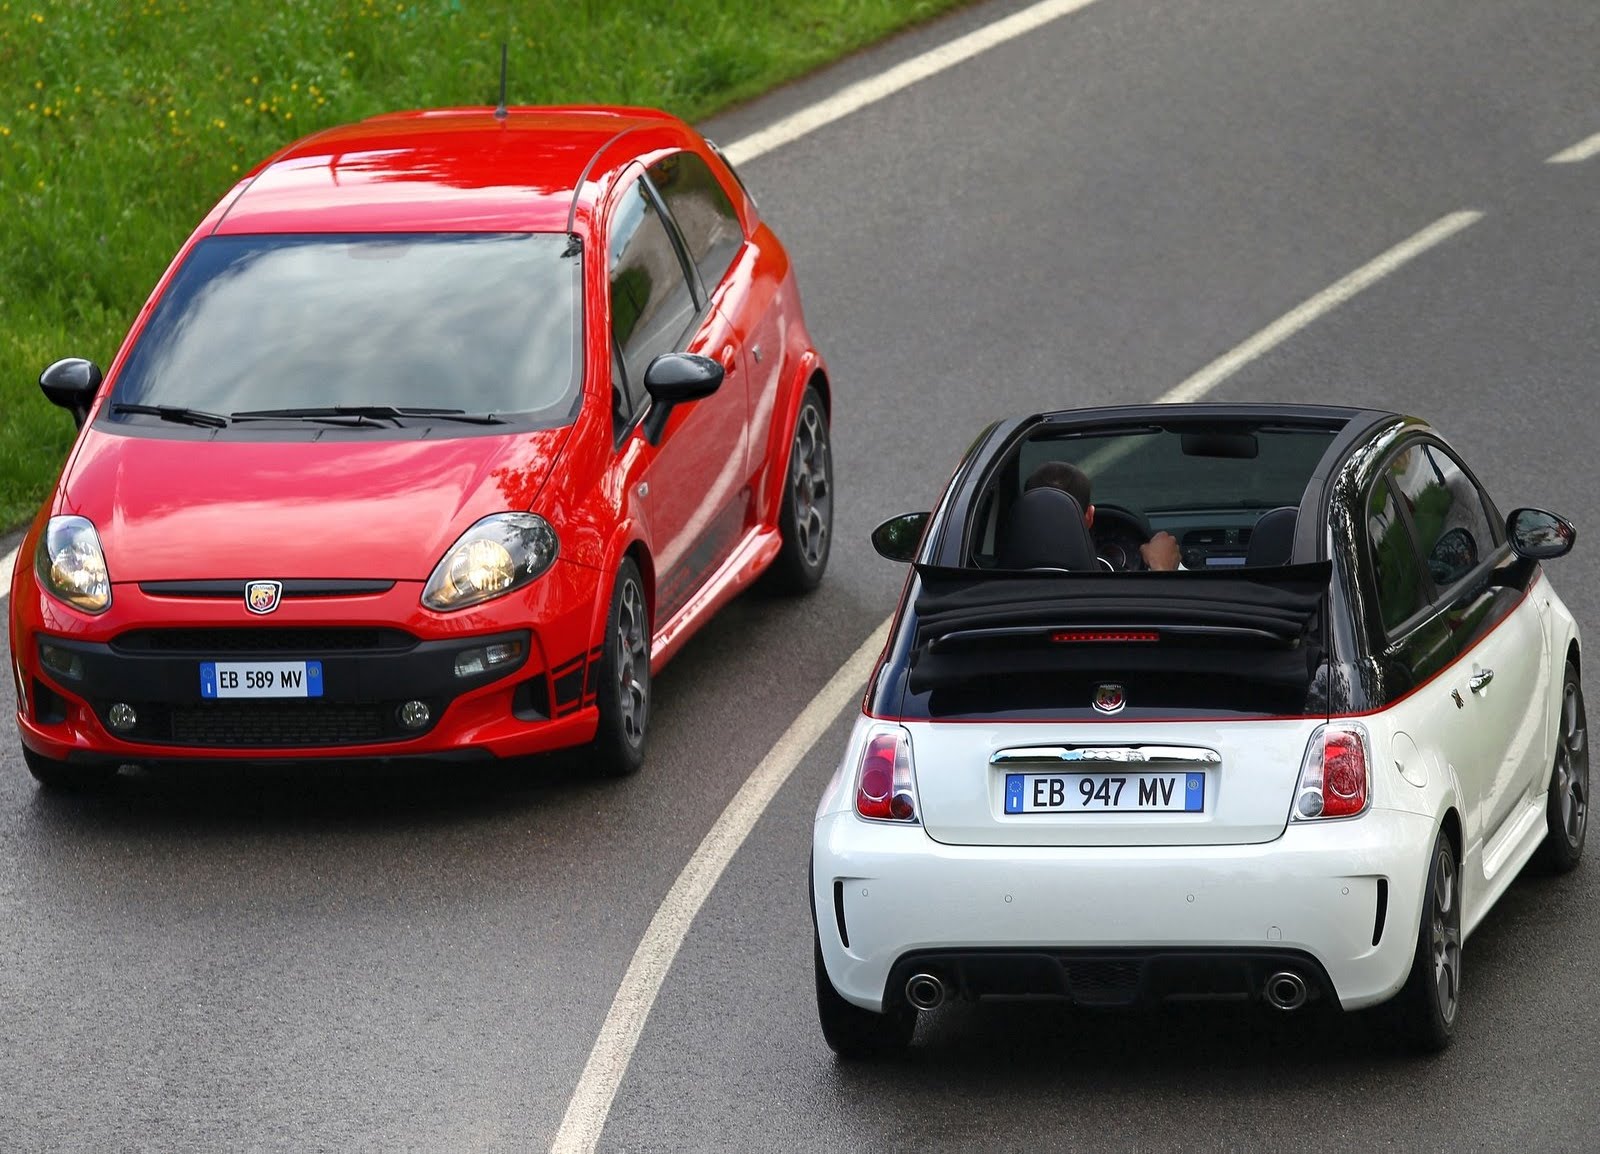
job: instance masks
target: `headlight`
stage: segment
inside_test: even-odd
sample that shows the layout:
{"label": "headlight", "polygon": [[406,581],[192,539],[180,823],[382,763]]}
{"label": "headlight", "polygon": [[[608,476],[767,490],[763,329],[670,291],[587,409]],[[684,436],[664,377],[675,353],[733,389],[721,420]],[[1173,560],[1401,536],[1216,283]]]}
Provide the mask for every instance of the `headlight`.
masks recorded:
{"label": "headlight", "polygon": [[80,516],[53,516],[39,542],[35,556],[35,569],[39,580],[49,593],[85,613],[98,614],[108,609],[111,603],[111,587],[106,564],[95,528],[89,520]]}
{"label": "headlight", "polygon": [[425,587],[421,600],[426,607],[442,611],[461,609],[500,596],[533,580],[552,565],[559,546],[552,527],[542,517],[527,513],[502,513],[483,518],[462,535],[436,566]]}

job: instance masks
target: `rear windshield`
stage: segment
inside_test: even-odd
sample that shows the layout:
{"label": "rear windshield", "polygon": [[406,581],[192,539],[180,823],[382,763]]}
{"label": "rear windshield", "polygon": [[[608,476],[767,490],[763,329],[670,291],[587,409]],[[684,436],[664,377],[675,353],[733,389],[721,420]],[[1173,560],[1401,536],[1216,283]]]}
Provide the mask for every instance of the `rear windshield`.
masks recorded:
{"label": "rear windshield", "polygon": [[572,419],[580,388],[580,260],[565,234],[452,234],[273,235],[210,236],[197,244],[179,269],[118,376],[113,400],[125,404],[177,406],[226,415],[243,411],[354,405],[442,408],[493,414],[539,424],[560,424]]}
{"label": "rear windshield", "polygon": [[1081,467],[1091,479],[1093,501],[1125,506],[1145,514],[1219,508],[1270,508],[1299,504],[1308,480],[1337,431],[1299,427],[1258,427],[1245,431],[1203,433],[1175,428],[1030,439],[1020,449],[1020,478],[1025,480],[1039,465],[1052,460],[1066,461]]}

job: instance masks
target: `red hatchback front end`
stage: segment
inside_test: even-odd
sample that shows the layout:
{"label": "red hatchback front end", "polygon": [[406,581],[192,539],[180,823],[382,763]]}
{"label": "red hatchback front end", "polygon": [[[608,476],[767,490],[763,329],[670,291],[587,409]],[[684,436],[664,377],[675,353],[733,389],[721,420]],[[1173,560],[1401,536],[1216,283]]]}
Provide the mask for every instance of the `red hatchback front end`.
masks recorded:
{"label": "red hatchback front end", "polygon": [[[450,613],[423,604],[427,577],[480,512],[507,508],[496,476],[548,470],[567,432],[418,441],[227,444],[108,435],[89,428],[63,493],[22,542],[11,601],[21,734],[25,747],[52,761],[83,764],[202,757],[404,756],[511,757],[588,741],[593,734],[595,570],[557,555],[538,579],[499,597]],[[53,550],[39,546],[50,523],[80,516],[102,539],[110,595],[104,609],[87,610],[46,589]],[[271,498],[258,490],[272,476]]]}

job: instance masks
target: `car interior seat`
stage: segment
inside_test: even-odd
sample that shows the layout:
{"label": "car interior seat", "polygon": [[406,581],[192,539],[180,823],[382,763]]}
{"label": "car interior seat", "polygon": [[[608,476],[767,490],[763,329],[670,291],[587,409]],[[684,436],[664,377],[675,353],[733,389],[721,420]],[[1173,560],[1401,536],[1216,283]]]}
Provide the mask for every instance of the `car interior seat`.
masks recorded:
{"label": "car interior seat", "polygon": [[1259,518],[1252,531],[1244,564],[1248,567],[1286,565],[1291,557],[1298,510],[1295,506],[1283,506],[1268,511]]}
{"label": "car interior seat", "polygon": [[1042,487],[1024,492],[1011,507],[996,554],[999,567],[1016,570],[1033,569],[1096,570],[1100,568],[1081,507],[1074,498],[1059,489]]}

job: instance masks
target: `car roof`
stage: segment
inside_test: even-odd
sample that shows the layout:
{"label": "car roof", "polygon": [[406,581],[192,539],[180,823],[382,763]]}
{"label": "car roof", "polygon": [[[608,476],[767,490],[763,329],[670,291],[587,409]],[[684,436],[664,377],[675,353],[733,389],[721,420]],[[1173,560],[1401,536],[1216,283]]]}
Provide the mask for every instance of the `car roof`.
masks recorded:
{"label": "car roof", "polygon": [[[489,108],[440,109],[386,114],[305,137],[266,161],[223,215],[214,232],[226,234],[302,232],[443,231],[579,231],[573,191],[581,208],[592,204],[618,168],[647,148],[687,145],[691,135],[685,124],[668,114],[648,109],[591,107],[517,108],[500,118]],[[600,156],[609,142],[644,129],[646,134],[604,158]]]}

